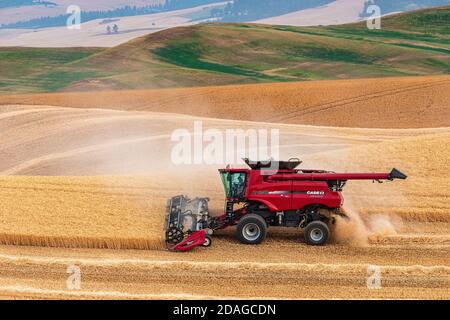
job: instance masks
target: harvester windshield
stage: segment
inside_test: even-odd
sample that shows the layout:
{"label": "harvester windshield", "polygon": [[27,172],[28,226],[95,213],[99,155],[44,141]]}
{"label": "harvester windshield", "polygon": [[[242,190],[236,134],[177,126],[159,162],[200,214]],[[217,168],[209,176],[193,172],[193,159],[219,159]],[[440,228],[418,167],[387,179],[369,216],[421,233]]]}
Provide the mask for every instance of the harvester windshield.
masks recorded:
{"label": "harvester windshield", "polygon": [[246,176],[246,172],[221,172],[220,174],[224,188],[225,194],[227,198],[242,198],[245,190]]}

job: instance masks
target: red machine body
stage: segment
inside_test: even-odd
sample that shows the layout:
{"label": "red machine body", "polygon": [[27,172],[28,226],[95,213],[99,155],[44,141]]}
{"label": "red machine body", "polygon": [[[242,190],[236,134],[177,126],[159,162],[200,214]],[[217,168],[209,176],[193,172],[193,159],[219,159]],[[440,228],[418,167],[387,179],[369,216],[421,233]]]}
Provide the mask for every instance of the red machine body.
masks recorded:
{"label": "red machine body", "polygon": [[188,251],[197,246],[200,246],[204,244],[206,239],[206,234],[205,230],[198,230],[200,231],[195,231],[192,233],[182,241],[174,246],[169,248],[169,250],[174,251]]}
{"label": "red machine body", "polygon": [[[345,216],[341,210],[344,200],[341,192],[348,180],[371,180],[380,182],[383,180],[406,179],[406,175],[395,169],[388,173],[337,173],[329,171],[319,170],[297,169],[301,161],[297,159],[285,161],[253,162],[248,159],[243,159],[251,169],[240,169],[228,168],[219,170],[226,196],[224,214],[212,218],[207,211],[208,198],[198,198],[191,200],[183,196],[178,196],[171,199],[168,208],[168,230],[166,236],[169,242],[176,242],[173,250],[178,251],[187,250],[201,243],[201,238],[206,241],[203,245],[211,245],[210,235],[216,230],[225,228],[237,224],[237,236],[241,242],[251,244],[258,244],[264,239],[267,227],[272,226],[297,227],[305,229],[305,236],[309,244],[318,245],[323,244],[328,240],[330,232],[328,226],[333,223],[336,215]],[[195,233],[203,229],[207,230],[207,236]]]}
{"label": "red machine body", "polygon": [[[267,206],[270,211],[275,212],[300,209],[307,206],[315,204],[319,204],[329,208],[334,208],[342,206],[343,202],[343,198],[340,191],[332,191],[325,180],[315,180],[311,179],[312,174],[306,174],[303,178],[303,174],[298,170],[271,172],[260,170],[246,170],[242,171],[234,170],[231,172],[244,172],[247,177],[247,185],[244,197],[247,201],[254,202],[259,202]],[[234,199],[228,198],[229,201]]]}

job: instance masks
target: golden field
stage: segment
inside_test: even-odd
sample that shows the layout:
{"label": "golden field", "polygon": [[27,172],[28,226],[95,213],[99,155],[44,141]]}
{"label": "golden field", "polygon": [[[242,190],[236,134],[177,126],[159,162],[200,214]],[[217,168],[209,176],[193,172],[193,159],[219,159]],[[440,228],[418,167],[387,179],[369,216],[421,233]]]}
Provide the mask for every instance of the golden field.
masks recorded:
{"label": "golden field", "polygon": [[[375,80],[324,81],[299,84],[283,84],[100,93],[67,93],[0,97],[0,220],[0,298],[113,298],[117,299],[288,298],[450,298],[450,195],[447,170],[450,153],[449,77],[421,77]],[[193,122],[202,120],[204,128],[280,129],[281,158],[301,157],[304,161],[303,167],[345,171],[389,171],[394,166],[409,175],[407,180],[374,185],[371,181],[349,182],[343,191],[351,222],[338,221],[332,243],[324,247],[307,247],[298,230],[270,229],[267,241],[258,246],[244,246],[234,239],[232,229],[217,233],[212,248],[200,248],[181,254],[167,252],[162,244],[166,198],[179,194],[210,197],[212,212],[219,213],[223,207],[222,187],[215,166],[175,166],[170,162],[171,134],[177,128],[192,129]],[[77,291],[68,290],[66,268],[71,264],[80,265],[82,273],[82,289]],[[368,265],[379,265],[382,271],[382,289],[370,290],[366,287]]]}
{"label": "golden field", "polygon": [[50,105],[86,109],[109,109],[177,113],[204,117],[250,121],[301,124],[320,126],[329,126],[371,128],[408,128],[445,127],[449,126],[450,112],[447,107],[450,99],[450,76],[425,76],[419,77],[313,81],[307,82],[240,85],[233,85],[214,87],[120,91],[80,92],[69,92],[45,94],[7,95],[0,96],[0,104]]}

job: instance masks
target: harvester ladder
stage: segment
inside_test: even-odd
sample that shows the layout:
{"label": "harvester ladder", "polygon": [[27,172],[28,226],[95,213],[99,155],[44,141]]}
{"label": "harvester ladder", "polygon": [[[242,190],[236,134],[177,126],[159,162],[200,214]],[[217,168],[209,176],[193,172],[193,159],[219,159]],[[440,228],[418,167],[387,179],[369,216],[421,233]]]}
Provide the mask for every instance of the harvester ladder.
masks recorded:
{"label": "harvester ladder", "polygon": [[234,217],[234,209],[233,211],[234,206],[232,201],[226,201],[225,211],[226,215],[226,223],[231,223]]}

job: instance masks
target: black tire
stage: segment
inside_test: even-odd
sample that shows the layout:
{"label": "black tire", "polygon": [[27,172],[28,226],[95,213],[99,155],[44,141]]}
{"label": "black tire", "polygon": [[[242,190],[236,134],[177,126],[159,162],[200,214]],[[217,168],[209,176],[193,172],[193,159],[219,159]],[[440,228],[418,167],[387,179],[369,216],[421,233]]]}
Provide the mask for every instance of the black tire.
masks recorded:
{"label": "black tire", "polygon": [[307,244],[311,245],[315,245],[318,246],[326,244],[328,241],[330,236],[330,232],[328,227],[327,224],[321,221],[314,221],[310,223],[309,223],[304,230],[304,234],[305,238]]}
{"label": "black tire", "polygon": [[262,242],[265,238],[267,233],[267,225],[264,219],[260,216],[256,214],[248,214],[241,218],[237,225],[236,234],[237,239],[242,243],[247,244],[258,244]]}
{"label": "black tire", "polygon": [[203,244],[202,245],[203,247],[207,247],[211,246],[212,242],[212,240],[211,236],[207,235],[205,236],[205,240]]}

